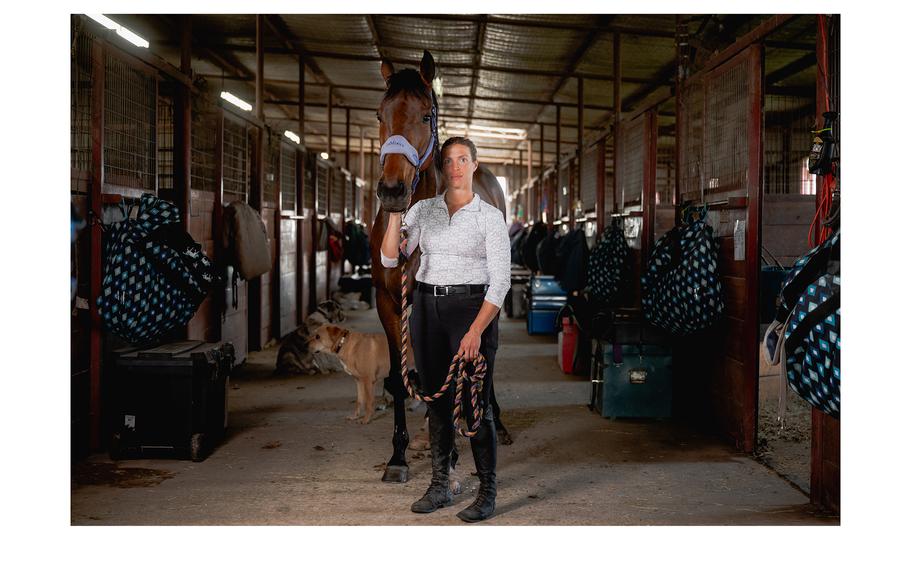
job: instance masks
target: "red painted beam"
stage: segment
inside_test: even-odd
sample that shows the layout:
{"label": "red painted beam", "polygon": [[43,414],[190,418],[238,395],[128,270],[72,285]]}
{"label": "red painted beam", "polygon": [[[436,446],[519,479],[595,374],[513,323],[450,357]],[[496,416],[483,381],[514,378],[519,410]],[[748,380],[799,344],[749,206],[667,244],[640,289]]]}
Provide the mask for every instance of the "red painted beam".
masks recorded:
{"label": "red painted beam", "polygon": [[101,292],[102,272],[102,227],[101,223],[103,210],[102,195],[102,188],[104,181],[104,153],[105,45],[101,39],[94,39],[92,46],[92,83],[91,124],[92,146],[91,184],[89,198],[89,207],[93,221],[90,227],[90,302],[89,376],[90,386],[89,417],[90,435],[89,446],[92,451],[101,450],[101,378],[102,356],[102,324],[97,305],[97,299]]}

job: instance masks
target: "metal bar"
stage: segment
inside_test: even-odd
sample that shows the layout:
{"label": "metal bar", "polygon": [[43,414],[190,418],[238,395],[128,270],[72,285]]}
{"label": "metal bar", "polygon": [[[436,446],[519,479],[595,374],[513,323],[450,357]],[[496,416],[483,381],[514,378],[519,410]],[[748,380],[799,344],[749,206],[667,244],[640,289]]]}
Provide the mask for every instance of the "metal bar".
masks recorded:
{"label": "metal bar", "polygon": [[275,174],[277,185],[277,205],[274,215],[273,239],[275,239],[276,259],[271,277],[271,325],[272,337],[277,340],[281,338],[280,314],[281,280],[281,263],[282,251],[281,228],[281,213],[284,208],[281,179],[284,157],[279,141],[276,161]]}

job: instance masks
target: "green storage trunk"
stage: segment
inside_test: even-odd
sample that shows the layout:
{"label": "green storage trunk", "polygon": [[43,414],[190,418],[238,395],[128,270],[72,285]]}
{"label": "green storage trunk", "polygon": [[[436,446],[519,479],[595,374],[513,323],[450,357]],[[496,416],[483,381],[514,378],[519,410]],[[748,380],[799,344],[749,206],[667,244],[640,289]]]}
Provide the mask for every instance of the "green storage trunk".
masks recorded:
{"label": "green storage trunk", "polygon": [[672,350],[669,346],[648,344],[613,344],[608,341],[595,340],[591,366],[592,402],[596,410],[604,417],[669,418],[672,413]]}

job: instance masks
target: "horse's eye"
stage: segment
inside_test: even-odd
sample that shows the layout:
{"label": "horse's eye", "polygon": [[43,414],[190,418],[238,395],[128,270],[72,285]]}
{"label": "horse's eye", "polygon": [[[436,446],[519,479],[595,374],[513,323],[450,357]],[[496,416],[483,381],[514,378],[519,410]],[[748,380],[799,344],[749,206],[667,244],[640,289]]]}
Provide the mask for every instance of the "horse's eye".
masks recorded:
{"label": "horse's eye", "polygon": [[423,116],[423,122],[425,123],[429,123],[431,119],[431,115],[428,114]]}

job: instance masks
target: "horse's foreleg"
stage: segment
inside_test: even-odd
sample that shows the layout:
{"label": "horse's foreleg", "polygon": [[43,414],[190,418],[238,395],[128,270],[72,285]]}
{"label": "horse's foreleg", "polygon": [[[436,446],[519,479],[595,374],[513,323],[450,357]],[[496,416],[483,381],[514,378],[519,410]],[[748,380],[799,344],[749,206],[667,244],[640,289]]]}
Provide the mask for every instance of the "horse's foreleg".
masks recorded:
{"label": "horse's foreleg", "polygon": [[381,481],[403,483],[408,480],[408,467],[405,454],[409,441],[406,421],[405,404],[408,395],[401,376],[400,347],[400,330],[393,300],[387,292],[377,296],[377,308],[386,333],[389,347],[390,365],[389,375],[384,379],[384,388],[393,396],[394,420],[394,427],[392,443],[393,447],[393,454],[388,462]]}

